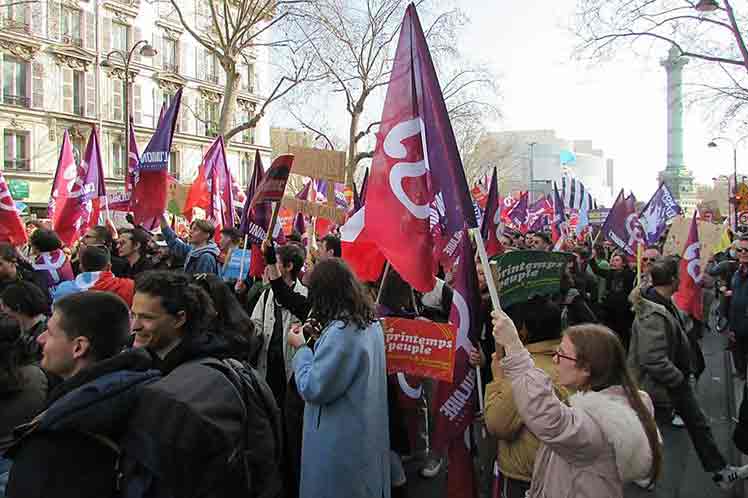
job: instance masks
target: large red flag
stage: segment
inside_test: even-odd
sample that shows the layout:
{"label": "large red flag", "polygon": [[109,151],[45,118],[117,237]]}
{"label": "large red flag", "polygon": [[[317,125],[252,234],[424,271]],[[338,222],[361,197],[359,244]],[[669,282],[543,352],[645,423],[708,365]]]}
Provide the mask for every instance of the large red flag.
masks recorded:
{"label": "large red flag", "polygon": [[366,282],[377,281],[381,275],[386,261],[384,256],[377,246],[376,242],[369,236],[365,222],[365,213],[366,205],[352,214],[340,229],[342,257],[349,265],[360,280]]}
{"label": "large red flag", "polygon": [[678,308],[685,312],[690,316],[698,320],[703,320],[703,293],[701,285],[702,275],[703,277],[700,260],[700,245],[698,233],[697,218],[697,214],[695,211],[690,228],[689,233],[684,252],[680,261],[679,276],[679,287],[673,298]]}
{"label": "large red flag", "polygon": [[0,173],[0,241],[7,242],[15,246],[24,245],[28,240],[28,236],[7,184],[1,172]]}
{"label": "large red flag", "polygon": [[370,237],[404,280],[419,291],[429,291],[434,288],[433,265],[433,242],[431,219],[440,226],[433,233],[447,241],[466,226],[472,228],[477,226],[473,207],[453,133],[437,77],[415,7],[412,3],[406,10],[394,59],[371,168],[365,210],[365,225]]}
{"label": "large red flag", "polygon": [[53,185],[50,206],[53,228],[65,245],[70,246],[76,240],[81,237],[88,228],[97,224],[101,198],[106,196],[100,151],[96,129],[93,127],[84,155],[80,165],[76,165],[73,158],[69,137],[66,131],[63,139],[63,143]]}
{"label": "large red flag", "polygon": [[503,231],[503,224],[501,220],[501,208],[498,190],[497,170],[494,167],[486,202],[484,203],[485,211],[482,222],[481,233],[488,256],[493,257],[503,252],[503,247],[499,239]]}
{"label": "large red flag", "polygon": [[193,213],[193,209],[197,207],[207,212],[210,205],[210,197],[211,197],[206,179],[206,166],[202,162],[198,168],[198,173],[195,179],[190,186],[187,195],[183,209],[182,214],[188,221],[192,222]]}

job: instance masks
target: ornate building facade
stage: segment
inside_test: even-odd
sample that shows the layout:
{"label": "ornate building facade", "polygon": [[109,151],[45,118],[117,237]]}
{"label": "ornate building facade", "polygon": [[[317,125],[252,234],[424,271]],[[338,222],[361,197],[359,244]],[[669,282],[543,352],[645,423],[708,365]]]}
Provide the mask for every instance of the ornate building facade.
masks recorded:
{"label": "ornate building facade", "polygon": [[[186,31],[169,2],[148,2],[141,0],[37,0],[32,2],[11,3],[0,10],[0,129],[3,154],[2,169],[16,200],[23,201],[42,217],[46,208],[64,131],[70,132],[77,160],[81,156],[92,126],[99,128],[106,181],[109,190],[121,190],[126,169],[124,117],[125,70],[122,58],[112,51],[128,52],[139,40],[147,40],[158,52],[155,57],[143,57],[135,50],[130,67],[131,93],[129,100],[139,148],[142,153],[153,132],[163,103],[168,104],[178,88],[184,88],[181,110],[171,153],[170,174],[188,183],[195,175],[202,156],[216,135],[226,76],[217,59]],[[245,55],[239,67],[241,77],[235,122],[242,123],[263,104],[263,92],[269,85],[267,50],[259,47]],[[227,152],[230,166],[240,183],[245,184],[257,149],[269,165],[270,137],[266,116],[257,127],[234,137]],[[197,30],[208,29],[206,5],[202,0],[181,0],[186,21]]]}

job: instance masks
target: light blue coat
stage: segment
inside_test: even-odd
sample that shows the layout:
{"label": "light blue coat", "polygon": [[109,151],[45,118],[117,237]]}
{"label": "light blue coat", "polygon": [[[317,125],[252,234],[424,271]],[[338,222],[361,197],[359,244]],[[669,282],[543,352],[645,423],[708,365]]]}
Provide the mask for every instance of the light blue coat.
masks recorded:
{"label": "light blue coat", "polygon": [[305,403],[300,492],[300,498],[390,498],[390,482],[388,414],[384,334],[380,322],[375,322],[362,331],[352,323],[347,326],[336,320],[327,327],[316,344],[314,352],[306,346],[299,349],[292,360],[299,392]]}

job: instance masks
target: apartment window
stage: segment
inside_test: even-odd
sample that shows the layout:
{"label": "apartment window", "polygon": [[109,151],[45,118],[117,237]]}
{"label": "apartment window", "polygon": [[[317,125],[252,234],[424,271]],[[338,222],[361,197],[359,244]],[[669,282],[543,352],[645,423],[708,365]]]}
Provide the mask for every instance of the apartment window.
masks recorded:
{"label": "apartment window", "polygon": [[251,93],[256,93],[255,65],[252,63],[248,65],[247,73],[248,91]]}
{"label": "apartment window", "polygon": [[112,166],[112,176],[115,178],[124,178],[127,166],[125,144],[118,141],[114,141],[111,148]]}
{"label": "apartment window", "polygon": [[215,102],[205,101],[205,134],[209,137],[214,137],[218,135],[218,127],[220,115],[219,103]]}
{"label": "apartment window", "polygon": [[30,171],[29,148],[29,138],[28,133],[11,130],[4,130],[4,169],[10,171]]}
{"label": "apartment window", "polygon": [[126,25],[114,22],[116,23],[112,23],[112,50],[120,50],[126,53],[128,50],[128,28]]}
{"label": "apartment window", "polygon": [[80,47],[82,46],[81,27],[81,11],[67,7],[62,7],[61,12],[61,29],[62,39],[64,43],[68,43]]}
{"label": "apartment window", "polygon": [[178,41],[167,38],[163,38],[163,69],[175,73],[179,73],[178,60]]}
{"label": "apartment window", "polygon": [[206,80],[217,84],[219,80],[218,75],[218,71],[220,66],[217,58],[213,53],[207,52],[206,69]]}
{"label": "apartment window", "polygon": [[[255,144],[255,126],[244,131],[243,134],[242,140],[244,143]],[[253,117],[254,112],[250,111],[245,111],[247,112],[242,112],[243,123],[249,122]]]}
{"label": "apartment window", "polygon": [[13,105],[25,107],[30,107],[30,98],[28,95],[28,89],[27,85],[28,81],[29,63],[25,62],[20,59],[5,55],[3,63],[3,103],[7,105]]}
{"label": "apartment window", "polygon": [[238,181],[242,186],[246,186],[251,176],[254,169],[254,154],[246,153],[242,154],[241,166],[239,172],[239,177]]}
{"label": "apartment window", "polygon": [[4,17],[3,27],[9,30],[22,31],[26,33],[30,33],[30,26],[26,18],[26,8],[27,6],[25,2],[9,2],[2,11],[2,17]]}
{"label": "apartment window", "polygon": [[80,116],[84,114],[85,101],[84,96],[85,75],[82,71],[77,71],[67,68],[63,68],[63,112]]}
{"label": "apartment window", "polygon": [[116,121],[122,121],[124,117],[123,111],[125,107],[124,96],[124,81],[117,79],[111,80],[112,86],[112,119]]}
{"label": "apartment window", "polygon": [[174,178],[178,180],[180,176],[179,171],[180,173],[179,154],[177,151],[171,151],[169,156],[169,160],[168,169],[170,175]]}

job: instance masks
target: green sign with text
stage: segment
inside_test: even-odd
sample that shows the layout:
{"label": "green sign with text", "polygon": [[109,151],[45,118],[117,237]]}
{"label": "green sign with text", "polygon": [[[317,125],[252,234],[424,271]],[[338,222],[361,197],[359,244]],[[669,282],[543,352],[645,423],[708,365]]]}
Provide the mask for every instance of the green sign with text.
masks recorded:
{"label": "green sign with text", "polygon": [[8,187],[10,191],[11,195],[14,200],[20,200],[27,199],[30,193],[30,189],[29,182],[25,180],[11,179],[8,182]]}

